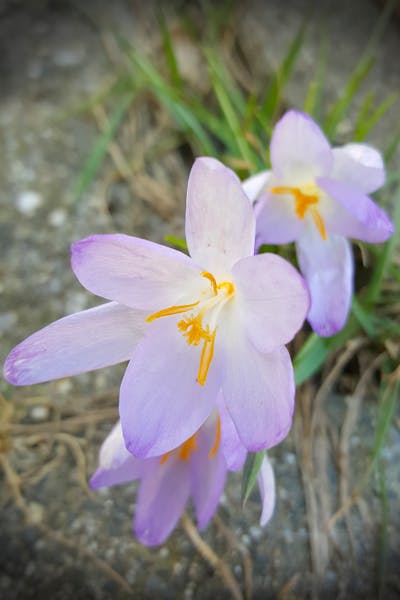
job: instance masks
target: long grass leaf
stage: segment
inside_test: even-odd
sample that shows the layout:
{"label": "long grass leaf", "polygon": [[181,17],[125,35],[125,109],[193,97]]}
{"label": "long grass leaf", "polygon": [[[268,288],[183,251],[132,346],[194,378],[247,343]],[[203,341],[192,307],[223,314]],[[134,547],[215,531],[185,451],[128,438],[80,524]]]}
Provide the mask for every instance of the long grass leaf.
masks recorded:
{"label": "long grass leaf", "polygon": [[242,507],[245,505],[256,482],[257,476],[259,471],[261,467],[262,461],[265,455],[264,450],[259,452],[249,452],[247,456],[245,464],[243,470],[242,485],[242,489],[241,496]]}
{"label": "long grass leaf", "polygon": [[340,123],[346,116],[349,108],[354,97],[365,79],[369,73],[374,63],[374,58],[368,57],[356,66],[344,90],[332,107],[326,119],[324,126],[325,133],[329,139],[333,140],[336,134],[337,128]]}
{"label": "long grass leaf", "polygon": [[353,137],[354,141],[363,141],[370,132],[384,115],[393,105],[399,98],[399,93],[393,93],[388,96],[372,113],[368,118],[364,118],[360,119],[358,125],[355,129],[355,132]]}
{"label": "long grass leaf", "polygon": [[270,123],[276,117],[284,88],[295,66],[302,48],[307,27],[307,21],[305,21],[293,39],[281,63],[276,72],[273,76],[270,84],[266,92],[260,113],[260,118],[263,123]]}
{"label": "long grass leaf", "polygon": [[76,200],[79,200],[82,195],[86,190],[95,177],[106,155],[109,144],[116,134],[119,127],[131,105],[135,94],[134,90],[123,96],[116,104],[110,116],[107,127],[104,132],[99,135],[95,142],[87,160],[84,165],[79,176],[74,189]]}

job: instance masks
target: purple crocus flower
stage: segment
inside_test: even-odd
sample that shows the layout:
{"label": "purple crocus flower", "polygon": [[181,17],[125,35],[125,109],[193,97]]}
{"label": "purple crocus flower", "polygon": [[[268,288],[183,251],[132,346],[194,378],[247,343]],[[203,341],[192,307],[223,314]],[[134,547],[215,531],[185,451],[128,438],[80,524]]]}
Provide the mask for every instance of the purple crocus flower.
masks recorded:
{"label": "purple crocus flower", "polygon": [[[190,497],[192,497],[198,526],[200,530],[205,528],[215,512],[224,488],[228,470],[237,470],[242,466],[246,456],[246,450],[237,437],[233,423],[229,423],[229,417],[226,412],[219,416],[216,410],[209,417],[199,430],[179,447],[159,457],[140,459],[133,457],[125,447],[120,422],[115,426],[102,445],[99,455],[99,467],[90,480],[91,487],[95,489],[140,480],[134,520],[134,532],[141,543],[151,546],[163,543],[174,529]],[[265,525],[272,515],[275,502],[275,486],[273,470],[266,456],[258,476],[258,480],[262,502],[261,524]],[[234,450],[228,453],[231,463],[227,462],[222,448]]]}
{"label": "purple crocus flower", "polygon": [[5,364],[5,375],[10,382],[20,385],[44,381],[130,359],[120,390],[120,415],[126,446],[132,454],[141,458],[159,456],[180,445],[196,432],[212,411],[218,392],[222,389],[227,407],[243,443],[250,450],[260,450],[275,445],[286,436],[292,421],[294,390],[293,371],[289,355],[284,345],[291,340],[304,321],[309,307],[308,293],[304,281],[291,265],[276,255],[268,254],[254,256],[255,219],[251,204],[246,196],[236,175],[215,159],[201,158],[195,162],[189,178],[186,217],[186,238],[191,258],[181,252],[144,240],[124,235],[94,235],[72,245],[72,267],[79,281],[90,291],[111,301],[108,305],[62,319],[30,337],[12,351]]}
{"label": "purple crocus flower", "polygon": [[307,115],[294,111],[288,111],[277,124],[272,135],[270,153],[272,170],[259,173],[242,184],[250,200],[260,199],[256,206],[257,230],[256,243],[283,244],[295,241],[299,266],[308,284],[311,296],[311,307],[308,319],[313,329],[321,336],[332,336],[344,326],[349,312],[353,290],[353,260],[351,246],[346,238],[350,237],[373,243],[385,242],[393,232],[393,225],[387,215],[366,195],[381,187],[385,179],[385,170],[381,155],[375,149],[363,144],[349,144],[339,148],[332,148],[318,125]]}

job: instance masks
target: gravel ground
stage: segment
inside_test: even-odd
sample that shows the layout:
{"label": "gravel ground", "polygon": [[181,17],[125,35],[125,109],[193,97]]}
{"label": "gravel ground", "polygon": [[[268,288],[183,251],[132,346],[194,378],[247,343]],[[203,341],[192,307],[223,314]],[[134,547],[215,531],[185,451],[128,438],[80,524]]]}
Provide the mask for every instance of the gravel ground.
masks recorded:
{"label": "gravel ground", "polygon": [[[0,305],[1,359],[24,337],[59,316],[91,306],[97,302],[74,280],[69,267],[69,243],[91,233],[120,231],[162,242],[165,233],[182,233],[186,159],[172,151],[148,171],[167,191],[176,190],[167,208],[152,206],[139,184],[131,190],[118,181],[106,186],[102,173],[78,203],[72,190],[97,133],[95,121],[75,108],[107,84],[114,68],[104,48],[104,32],[115,28],[140,45],[156,27],[153,6],[126,2],[87,2],[84,13],[77,3],[42,1],[26,7],[22,1],[0,3]],[[0,435],[0,447],[13,471],[22,475],[21,488],[2,485],[0,541],[0,598],[8,599],[51,598],[55,600],[123,598],[231,598],[221,578],[192,545],[184,528],[178,528],[163,547],[149,550],[137,544],[130,531],[135,502],[135,485],[89,493],[84,480],[95,468],[97,448],[112,425],[122,366],[71,379],[17,391],[2,383],[4,395],[12,400],[14,435]],[[253,567],[253,598],[358,598],[400,598],[399,559],[399,421],[392,427],[384,454],[387,484],[387,512],[382,512],[377,481],[372,477],[346,519],[340,519],[327,536],[326,520],[340,505],[341,484],[336,461],[344,421],[356,416],[346,448],[349,465],[345,480],[348,494],[359,486],[371,448],[376,411],[376,384],[372,380],[367,397],[353,396],[354,383],[341,383],[340,395],[329,395],[318,409],[318,426],[312,449],[307,435],[309,419],[308,397],[316,391],[308,386],[299,397],[295,426],[287,441],[271,453],[277,476],[278,502],[275,517],[266,529],[259,528],[259,499],[255,491],[243,512],[240,507],[240,476],[231,477],[217,519],[203,534],[208,545],[226,562],[243,588],[246,559]],[[288,89],[292,103],[301,104],[305,81],[315,69],[318,34],[324,26],[333,44],[328,92],[334,97],[341,90],[379,14],[377,4],[364,0],[320,2],[296,74]],[[279,60],[307,10],[307,2],[293,0],[285,2],[248,2],[238,29],[243,44],[262,72]],[[393,22],[379,48],[372,83],[379,98],[399,88],[398,59],[400,48],[397,25]],[[89,424],[82,422],[66,432],[48,425],[64,418],[79,418],[89,413],[101,416]],[[386,140],[397,121],[393,109],[383,120],[371,140],[377,144]],[[357,352],[358,367],[362,371],[373,357],[366,348]],[[143,109],[136,125],[136,134],[153,126]],[[235,538],[227,538],[223,523],[228,524]],[[355,414],[355,399],[362,403],[362,410]],[[306,451],[314,452],[314,468]]]}

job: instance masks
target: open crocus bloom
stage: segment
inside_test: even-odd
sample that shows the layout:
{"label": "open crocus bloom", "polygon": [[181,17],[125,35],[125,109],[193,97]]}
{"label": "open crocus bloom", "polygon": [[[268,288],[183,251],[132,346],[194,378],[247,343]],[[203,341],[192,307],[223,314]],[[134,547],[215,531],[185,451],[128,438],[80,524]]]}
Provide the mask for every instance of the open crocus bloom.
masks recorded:
{"label": "open crocus bloom", "polygon": [[351,144],[332,149],[318,125],[306,115],[295,111],[288,111],[275,127],[271,141],[270,153],[272,170],[259,173],[243,183],[244,190],[251,200],[260,199],[255,208],[257,223],[257,247],[263,243],[283,244],[295,241],[299,265],[309,287],[311,298],[311,307],[308,319],[314,330],[321,336],[331,336],[345,325],[351,302],[353,287],[353,261],[351,247],[346,238],[351,237],[368,242],[375,243],[386,241],[394,231],[389,217],[366,195],[378,189],[384,182],[385,172],[381,156],[375,149],[363,144]]}
{"label": "open crocus bloom", "polygon": [[220,389],[243,444],[250,450],[260,450],[275,445],[285,437],[291,425],[294,395],[294,382],[291,361],[284,344],[291,340],[304,321],[309,307],[308,293],[302,278],[288,262],[272,254],[254,256],[255,220],[252,207],[235,174],[213,158],[201,158],[196,161],[190,175],[187,197],[186,238],[191,258],[181,252],[144,240],[124,235],[95,235],[72,245],[72,267],[79,281],[90,291],[111,301],[108,305],[60,320],[30,337],[12,351],[5,364],[5,377],[14,384],[27,384],[72,374],[131,358],[121,386],[120,399],[120,416],[126,444],[131,453],[141,458],[159,456],[180,445],[194,434],[210,414]]}
{"label": "open crocus bloom", "polygon": [[[90,484],[92,488],[107,487],[140,479],[134,521],[134,532],[141,543],[152,546],[163,543],[175,527],[190,497],[192,497],[199,530],[204,529],[215,512],[224,488],[227,471],[240,469],[245,459],[246,451],[241,444],[227,414],[223,417],[214,411],[199,430],[179,447],[161,456],[145,459],[135,458],[125,449],[120,422],[116,425],[102,445],[99,456],[99,467],[91,479]],[[258,476],[262,505],[261,525],[265,525],[272,515],[275,502],[275,483],[271,465],[265,456]],[[230,456],[231,464],[228,463],[222,450],[224,445],[236,450]]]}

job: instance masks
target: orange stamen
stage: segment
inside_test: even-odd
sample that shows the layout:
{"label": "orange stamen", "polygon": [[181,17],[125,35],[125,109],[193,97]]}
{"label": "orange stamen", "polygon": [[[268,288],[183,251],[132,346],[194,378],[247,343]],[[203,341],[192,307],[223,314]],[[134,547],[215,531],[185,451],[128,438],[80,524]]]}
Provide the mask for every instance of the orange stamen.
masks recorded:
{"label": "orange stamen", "polygon": [[221,437],[221,425],[220,418],[218,415],[217,421],[215,438],[213,446],[211,449],[209,453],[209,457],[212,458],[214,457],[218,449],[220,443]]}
{"label": "orange stamen", "polygon": [[166,463],[168,459],[174,451],[172,450],[170,451],[169,451],[163,455],[162,456],[160,460],[160,464],[164,464]]}
{"label": "orange stamen", "polygon": [[202,276],[210,281],[213,289],[214,295],[217,295],[218,291],[218,287],[216,281],[214,277],[211,273],[203,271],[201,274]]}
{"label": "orange stamen", "polygon": [[157,312],[152,314],[146,318],[146,322],[150,322],[158,318],[172,315],[179,314],[188,310],[198,305],[200,301],[198,301],[191,304],[183,305],[172,306],[161,310]]}
{"label": "orange stamen", "polygon": [[[214,348],[216,331],[216,326],[211,332],[209,324],[203,326],[203,317],[205,313],[218,305],[220,301],[224,302],[235,293],[235,289],[233,283],[229,281],[224,281],[218,284],[215,278],[211,273],[205,271],[200,274],[209,281],[213,292],[213,296],[207,298],[190,304],[171,306],[156,312],[150,315],[146,318],[146,322],[151,322],[156,319],[168,316],[184,313],[199,306],[198,311],[186,316],[177,323],[178,330],[182,332],[188,344],[196,346],[203,342],[203,344],[197,378],[198,383],[203,386],[206,380],[214,352]],[[219,296],[219,290],[225,291]]]}
{"label": "orange stamen", "polygon": [[293,196],[295,200],[295,212],[300,219],[304,219],[307,211],[310,207],[310,211],[315,224],[323,240],[327,240],[327,235],[325,225],[322,217],[318,210],[313,206],[319,203],[319,197],[318,193],[305,193],[298,187],[280,186],[278,187],[274,187],[270,189],[271,193],[276,194],[289,194]]}
{"label": "orange stamen", "polygon": [[180,446],[178,455],[180,460],[185,461],[189,460],[190,456],[192,452],[198,450],[197,446],[196,439],[197,434],[194,434]]}
{"label": "orange stamen", "polygon": [[211,334],[207,332],[207,336],[204,342],[201,354],[199,367],[197,376],[197,380],[199,384],[203,386],[205,384],[208,373],[213,356],[214,352],[214,348],[216,331],[215,329]]}
{"label": "orange stamen", "polygon": [[312,216],[314,220],[316,226],[323,240],[327,240],[327,235],[325,225],[323,220],[319,212],[316,208],[312,208],[311,211]]}

